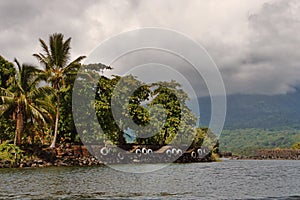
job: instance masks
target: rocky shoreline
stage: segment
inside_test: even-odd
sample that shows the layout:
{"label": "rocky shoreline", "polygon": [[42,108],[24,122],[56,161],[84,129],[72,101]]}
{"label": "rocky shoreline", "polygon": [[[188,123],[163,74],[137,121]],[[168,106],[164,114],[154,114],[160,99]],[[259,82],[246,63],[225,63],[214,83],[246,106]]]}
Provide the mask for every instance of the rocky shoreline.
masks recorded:
{"label": "rocky shoreline", "polygon": [[[34,150],[34,156],[24,159],[22,159],[13,163],[10,161],[0,160],[0,168],[27,168],[57,166],[98,166],[105,165],[100,161],[99,161],[89,153],[85,147],[81,145],[73,145],[65,144],[67,145],[62,145],[54,149],[46,148],[44,149]],[[29,153],[33,151],[32,149],[28,149]]]}
{"label": "rocky shoreline", "polygon": [[[13,163],[10,161],[0,161],[0,168],[19,168],[38,167],[61,166],[103,166],[107,162],[111,164],[147,163],[168,162],[184,163],[197,162],[211,162],[216,161],[212,158],[211,151],[206,154],[202,154],[201,147],[197,148],[191,148],[184,152],[173,147],[164,146],[163,148],[156,146],[150,146],[132,145],[121,147],[127,150],[121,154],[113,151],[109,154],[107,150],[110,148],[99,146],[99,150],[97,149],[99,160],[94,157],[95,153],[91,155],[86,146],[66,144],[53,149],[47,148],[28,148],[23,151],[26,152],[31,156],[26,155],[26,159],[22,159]],[[152,152],[151,154],[143,154],[146,148]],[[101,153],[108,154],[104,156],[98,153],[102,150],[106,150]],[[178,151],[182,152],[178,157]],[[138,149],[140,149],[140,153],[138,153]],[[95,151],[95,148],[90,150]],[[161,152],[157,151],[160,148]],[[173,154],[174,149],[176,153]],[[202,155],[198,154],[201,152]]]}
{"label": "rocky shoreline", "polygon": [[300,160],[300,150],[298,149],[259,149],[261,150],[256,150],[255,155],[248,156],[244,155],[233,155],[232,153],[228,152],[221,154],[221,158],[225,158],[235,160]]}
{"label": "rocky shoreline", "polygon": [[257,150],[255,156],[252,156],[253,159],[257,159],[272,160],[300,160],[300,150],[298,149],[264,149],[260,150]]}
{"label": "rocky shoreline", "polygon": [[[5,160],[0,160],[0,168],[32,168],[39,167],[62,166],[101,166],[105,165],[105,163],[97,159],[92,155],[91,155],[86,147],[82,145],[78,145],[64,144],[54,149],[46,148],[27,148],[24,152],[29,152],[30,156],[26,156],[26,159],[22,159],[18,161],[14,162],[9,161]],[[234,155],[230,152],[224,152],[219,155],[222,160],[300,160],[300,150],[294,149],[265,149],[263,150],[257,150],[255,155],[250,156],[238,155]],[[202,162],[213,162],[211,154],[207,154],[206,156],[202,157],[197,156],[195,157],[191,156],[194,150],[195,149],[190,149],[187,151],[174,162],[179,163]],[[167,161],[171,161],[173,159],[170,157],[164,157],[160,162],[163,160]],[[112,157],[118,157],[117,153],[116,155],[112,155]],[[115,164],[121,163],[122,162],[116,161]],[[157,162],[157,158],[154,158]]]}

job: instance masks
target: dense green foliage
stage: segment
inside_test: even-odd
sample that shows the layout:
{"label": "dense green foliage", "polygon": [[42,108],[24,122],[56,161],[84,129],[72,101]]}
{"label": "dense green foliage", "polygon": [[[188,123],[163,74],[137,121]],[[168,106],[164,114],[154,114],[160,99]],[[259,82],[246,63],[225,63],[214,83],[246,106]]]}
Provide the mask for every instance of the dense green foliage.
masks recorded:
{"label": "dense green foliage", "polygon": [[33,144],[35,135],[36,127],[41,128],[48,125],[48,123],[51,123],[52,117],[51,113],[52,109],[52,105],[49,98],[48,94],[51,93],[51,88],[45,86],[39,87],[38,85],[42,79],[41,79],[39,75],[42,71],[33,66],[27,65],[21,65],[15,60],[18,69],[16,74],[10,78],[7,82],[10,85],[6,88],[2,87],[0,90],[1,105],[0,106],[0,114],[8,116],[12,114],[12,119],[15,119],[15,131],[14,144],[21,144],[22,136],[30,136],[31,141]]}
{"label": "dense green foliage", "polygon": [[9,79],[15,75],[16,71],[12,63],[7,61],[1,55],[0,57],[0,87],[3,88],[7,88],[9,86],[8,81]]}
{"label": "dense green foliage", "polygon": [[[7,89],[9,85],[8,80],[15,76],[16,72],[15,67],[14,69],[13,63],[9,62],[2,57],[0,55],[0,88],[4,88]],[[15,124],[13,120],[11,119],[10,114],[11,113],[5,113],[0,116],[0,128],[1,132],[0,143],[3,141],[9,140],[9,139],[13,138],[15,130]],[[2,104],[2,101],[0,97],[0,104]]]}
{"label": "dense green foliage", "polygon": [[3,160],[10,161],[10,164],[13,165],[17,162],[20,161],[23,156],[22,155],[22,151],[18,146],[11,144],[10,145],[8,141],[4,142],[5,143],[0,144],[0,160]]}
{"label": "dense green foliage", "polygon": [[60,96],[62,97],[60,100],[60,111],[59,109],[60,115],[58,129],[59,130],[58,141],[74,142],[78,144],[79,140],[75,127],[73,120],[72,109],[72,89],[73,89],[72,85],[67,86],[69,87],[65,87],[60,90]]}
{"label": "dense green foliage", "polygon": [[[40,38],[40,42],[43,52],[32,55],[38,59],[43,69],[37,67],[18,63],[17,60],[15,66],[0,56],[0,83],[1,93],[0,110],[1,114],[0,121],[0,143],[5,142],[2,150],[7,153],[11,149],[18,154],[18,147],[11,145],[12,141],[19,146],[30,144],[37,144],[55,146],[56,142],[68,142],[73,143],[80,142],[73,120],[72,105],[72,93],[76,76],[80,67],[88,67],[99,75],[97,80],[98,84],[94,92],[95,100],[89,104],[96,110],[97,117],[106,137],[103,137],[97,133],[84,132],[81,136],[85,139],[90,137],[91,141],[100,139],[104,142],[108,140],[115,144],[120,145],[128,143],[164,145],[168,144],[179,145],[188,145],[192,143],[199,146],[203,144],[213,147],[217,140],[208,129],[196,129],[197,119],[185,103],[189,100],[187,95],[176,81],[146,84],[131,75],[123,77],[116,76],[108,77],[103,76],[103,70],[109,70],[113,68],[99,63],[82,66],[79,62],[85,57],[81,56],[70,62],[70,46],[71,38],[64,40],[63,34],[52,34],[49,39],[49,46]],[[89,78],[94,78],[88,73],[84,73]],[[85,105],[90,102],[80,102]],[[86,90],[81,91],[84,96]],[[115,119],[116,114],[121,117]],[[87,125],[82,123],[82,127]],[[7,155],[3,153],[2,157]]]}
{"label": "dense green foliage", "polygon": [[64,35],[60,33],[55,33],[49,36],[49,45],[48,47],[43,39],[39,39],[41,46],[43,50],[43,53],[33,54],[37,59],[44,67],[44,76],[49,83],[51,84],[55,91],[56,103],[56,110],[54,131],[54,135],[53,140],[50,147],[55,147],[56,141],[58,136],[59,122],[60,114],[61,110],[60,108],[61,100],[60,92],[64,87],[68,87],[68,83],[72,82],[72,81],[76,75],[77,71],[80,66],[80,61],[86,57],[84,56],[80,56],[73,61],[69,62],[70,61],[71,37],[64,41]]}
{"label": "dense green foliage", "polygon": [[300,149],[300,142],[296,142],[298,143],[293,144],[292,148],[295,149]]}
{"label": "dense green foliage", "polygon": [[[89,131],[84,128],[90,128],[90,124],[85,127],[82,124],[82,129],[84,141],[89,142],[104,140],[108,140],[115,144],[121,145],[126,143],[151,144],[165,145],[166,144],[187,145],[191,144],[196,133],[196,119],[191,110],[187,107],[185,103],[188,98],[185,92],[180,89],[180,85],[174,81],[170,82],[161,82],[150,84],[141,83],[136,77],[130,76],[120,77],[116,76],[109,78],[102,75],[99,81],[96,93],[95,109],[97,114],[98,120],[105,135],[105,138],[97,133],[89,134]],[[131,90],[132,94],[128,94]],[[84,89],[81,91],[84,93]]]}
{"label": "dense green foliage", "polygon": [[289,148],[293,146],[296,141],[300,141],[300,130],[292,129],[280,130],[258,129],[246,129],[224,130],[220,137],[220,147],[221,151],[230,151],[236,154],[250,155],[255,153],[255,149],[261,149],[284,148]]}
{"label": "dense green foliage", "polygon": [[1,143],[7,140],[13,140],[15,133],[15,120],[12,119],[9,115],[5,114],[0,116],[0,143]]}

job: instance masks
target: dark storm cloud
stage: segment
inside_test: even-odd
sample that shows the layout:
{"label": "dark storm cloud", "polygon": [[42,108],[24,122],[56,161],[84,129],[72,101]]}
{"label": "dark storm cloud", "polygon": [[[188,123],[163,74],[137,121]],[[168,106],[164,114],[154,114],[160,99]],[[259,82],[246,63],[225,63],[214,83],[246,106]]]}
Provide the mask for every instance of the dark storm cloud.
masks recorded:
{"label": "dark storm cloud", "polygon": [[300,69],[300,37],[297,33],[300,28],[300,5],[298,1],[292,0],[294,1],[281,1],[273,3],[266,3],[258,13],[249,17],[249,26],[252,33],[249,39],[249,44],[245,59],[245,64],[241,66],[240,74],[248,77],[247,83],[250,85],[249,90],[253,92],[268,94],[279,93],[284,93],[293,91],[295,86],[299,85]]}
{"label": "dark storm cloud", "polygon": [[[40,51],[38,38],[48,39],[49,34],[56,32],[61,32],[67,37],[72,37],[72,56],[86,55],[102,41],[120,32],[142,27],[151,26],[169,28],[186,34],[200,43],[206,48],[220,69],[228,92],[233,93],[261,93],[265,94],[284,93],[290,91],[299,83],[300,39],[297,32],[300,28],[300,12],[298,0],[257,0],[249,1],[231,0],[221,1],[217,0],[203,1],[160,1],[156,0],[150,1],[90,1],[72,0],[62,1],[57,0],[51,1],[26,0],[22,1],[4,1],[0,2],[0,54],[10,60],[16,57],[22,62],[37,63],[31,54]],[[127,45],[125,40],[123,45]]]}
{"label": "dark storm cloud", "polygon": [[218,65],[222,73],[228,93],[246,93],[251,94],[255,93],[264,94],[274,94],[290,92],[294,91],[294,88],[298,86],[300,78],[300,38],[297,32],[300,28],[300,5],[298,1],[294,0],[286,0],[282,1],[270,1],[262,4],[261,8],[248,15],[246,32],[239,31],[242,38],[237,37],[236,41],[226,42],[226,35],[218,41],[216,38],[205,43],[206,47]]}
{"label": "dark storm cloud", "polygon": [[1,45],[0,54],[11,60],[15,57],[19,58],[23,62],[36,62],[31,55],[35,52],[39,50],[38,38],[43,38],[47,41],[49,34],[56,32],[63,32],[67,38],[72,36],[73,40],[73,45],[80,47],[81,45],[76,42],[75,38],[85,37],[85,17],[84,18],[85,10],[90,5],[81,1],[57,1],[59,0],[43,2],[31,0],[33,1],[26,0],[28,1],[0,1],[1,20],[0,23],[1,27],[0,34],[0,47]]}
{"label": "dark storm cloud", "polygon": [[21,4],[19,1],[0,1],[0,9],[1,7],[0,18],[1,30],[9,29],[15,26],[21,25],[22,24],[27,23],[33,19],[41,14],[39,8],[35,7],[34,3],[35,2],[23,0]]}

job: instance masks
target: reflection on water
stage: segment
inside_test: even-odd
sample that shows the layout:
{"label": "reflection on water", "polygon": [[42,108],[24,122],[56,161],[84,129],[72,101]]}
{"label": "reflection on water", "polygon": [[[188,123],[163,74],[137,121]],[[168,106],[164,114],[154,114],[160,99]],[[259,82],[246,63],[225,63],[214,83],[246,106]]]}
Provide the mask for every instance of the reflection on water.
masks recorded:
{"label": "reflection on water", "polygon": [[[208,163],[173,164],[161,170],[155,172],[143,174],[133,174],[116,171],[107,167],[58,167],[31,169],[0,169],[0,199],[300,199],[300,161],[224,161],[226,162]],[[130,168],[135,167],[130,165],[123,165],[122,168]]]}

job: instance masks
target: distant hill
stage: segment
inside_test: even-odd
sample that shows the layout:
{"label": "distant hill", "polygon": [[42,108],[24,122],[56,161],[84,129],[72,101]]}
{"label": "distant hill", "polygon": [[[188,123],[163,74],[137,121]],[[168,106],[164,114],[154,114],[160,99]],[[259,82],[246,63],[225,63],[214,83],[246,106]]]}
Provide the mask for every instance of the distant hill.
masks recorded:
{"label": "distant hill", "polygon": [[[280,129],[293,128],[300,129],[300,89],[297,89],[296,92],[283,95],[274,95],[270,96],[266,95],[244,95],[240,94],[232,95],[227,96],[227,114],[224,129],[258,128],[269,129]],[[200,105],[201,117],[201,125],[207,126],[210,119],[210,97],[199,98]]]}
{"label": "distant hill", "polygon": [[[298,88],[296,92],[283,95],[274,95],[270,96],[266,95],[245,95],[239,94],[227,96],[227,114],[223,131],[220,137],[220,149],[224,151],[230,151],[237,154],[248,155],[254,153],[256,149],[283,148],[291,147],[295,143],[300,141],[300,91]],[[210,119],[210,97],[199,98],[200,106],[200,124],[203,126],[207,126]]]}
{"label": "distant hill", "polygon": [[290,148],[294,144],[300,141],[300,130],[293,129],[281,130],[274,130],[262,129],[248,128],[250,129],[245,129],[223,130],[220,139],[220,149],[223,151],[229,151],[235,153],[235,154],[248,155],[254,154],[256,149],[261,149],[284,148]]}

